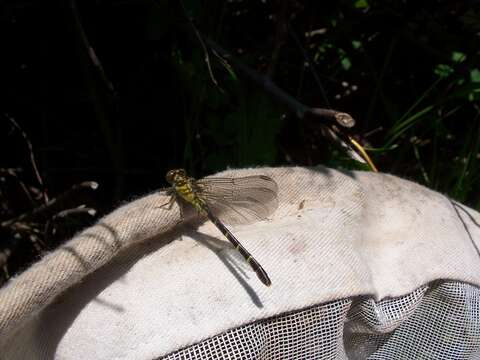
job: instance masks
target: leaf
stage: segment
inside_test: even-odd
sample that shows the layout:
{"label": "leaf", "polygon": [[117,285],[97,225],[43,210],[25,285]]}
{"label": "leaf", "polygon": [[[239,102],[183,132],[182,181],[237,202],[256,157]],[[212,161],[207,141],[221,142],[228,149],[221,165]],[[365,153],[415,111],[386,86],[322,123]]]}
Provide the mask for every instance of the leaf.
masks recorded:
{"label": "leaf", "polygon": [[438,64],[435,68],[433,72],[441,78],[445,78],[452,74],[454,71],[452,67],[446,64]]}
{"label": "leaf", "polygon": [[470,71],[470,81],[476,83],[480,82],[480,70],[476,68]]}
{"label": "leaf", "polygon": [[454,52],[456,51],[452,52],[451,58],[453,62],[458,63],[463,62],[466,58],[466,54],[459,52]]}
{"label": "leaf", "polygon": [[341,62],[342,67],[346,70],[349,70],[350,69],[352,65],[350,59],[347,57],[346,57],[342,59]]}
{"label": "leaf", "polygon": [[365,9],[369,7],[368,1],[366,0],[359,0],[355,1],[354,7],[358,9]]}

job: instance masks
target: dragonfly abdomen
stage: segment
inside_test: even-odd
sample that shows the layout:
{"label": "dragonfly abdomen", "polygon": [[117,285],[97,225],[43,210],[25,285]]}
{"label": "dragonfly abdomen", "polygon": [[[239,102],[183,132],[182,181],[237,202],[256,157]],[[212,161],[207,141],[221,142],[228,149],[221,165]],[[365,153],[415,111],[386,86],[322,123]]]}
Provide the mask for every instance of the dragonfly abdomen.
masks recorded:
{"label": "dragonfly abdomen", "polygon": [[203,208],[208,218],[222,233],[232,244],[235,248],[250,265],[257,275],[260,280],[267,286],[271,286],[271,281],[266,272],[263,268],[253,257],[241,244],[230,231],[210,210],[206,204]]}

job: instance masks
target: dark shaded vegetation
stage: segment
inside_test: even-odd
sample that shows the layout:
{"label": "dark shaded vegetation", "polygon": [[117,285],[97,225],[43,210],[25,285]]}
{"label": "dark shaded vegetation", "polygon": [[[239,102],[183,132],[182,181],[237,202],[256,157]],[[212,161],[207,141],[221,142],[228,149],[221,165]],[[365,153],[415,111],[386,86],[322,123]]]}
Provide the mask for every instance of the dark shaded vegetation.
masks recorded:
{"label": "dark shaded vegetation", "polygon": [[[3,156],[0,173],[0,267],[12,274],[37,258],[40,253],[53,248],[93,220],[92,208],[102,215],[122,202],[164,186],[164,174],[170,168],[185,167],[193,176],[200,177],[230,167],[324,164],[336,168],[363,168],[322,137],[322,128],[317,119],[300,119],[267,96],[263,89],[246,78],[208,46],[213,40],[242,63],[260,73],[304,105],[347,112],[357,120],[351,134],[368,149],[378,169],[417,181],[478,209],[480,205],[479,181],[480,139],[479,99],[480,93],[480,11],[477,2],[413,1],[342,1],[332,2],[275,0],[187,1],[146,0],[78,1],[43,1],[3,1],[0,14],[0,33],[3,63],[0,67],[0,145]],[[84,181],[95,181],[101,186],[92,194],[93,184]],[[51,200],[61,198],[52,211]],[[8,275],[0,272],[0,284]]]}

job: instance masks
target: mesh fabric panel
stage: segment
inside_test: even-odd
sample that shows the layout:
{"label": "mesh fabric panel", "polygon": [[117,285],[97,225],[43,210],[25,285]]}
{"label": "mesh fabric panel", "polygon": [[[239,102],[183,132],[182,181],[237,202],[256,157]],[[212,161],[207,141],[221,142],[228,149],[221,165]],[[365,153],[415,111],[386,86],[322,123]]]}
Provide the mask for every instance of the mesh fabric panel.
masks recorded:
{"label": "mesh fabric panel", "polygon": [[249,324],[229,331],[161,358],[170,360],[191,359],[414,359],[480,359],[480,289],[468,284],[457,282],[438,282],[423,287],[403,297],[375,302],[368,298],[340,300]]}

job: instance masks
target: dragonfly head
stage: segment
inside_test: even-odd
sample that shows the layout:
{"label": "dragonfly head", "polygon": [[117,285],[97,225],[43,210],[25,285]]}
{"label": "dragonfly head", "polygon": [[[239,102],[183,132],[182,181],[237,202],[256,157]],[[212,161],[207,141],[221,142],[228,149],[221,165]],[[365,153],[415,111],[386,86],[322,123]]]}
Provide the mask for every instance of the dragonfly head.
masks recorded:
{"label": "dragonfly head", "polygon": [[186,173],[184,169],[175,169],[167,172],[166,177],[167,182],[173,185],[175,183],[179,180],[183,179],[186,177]]}

